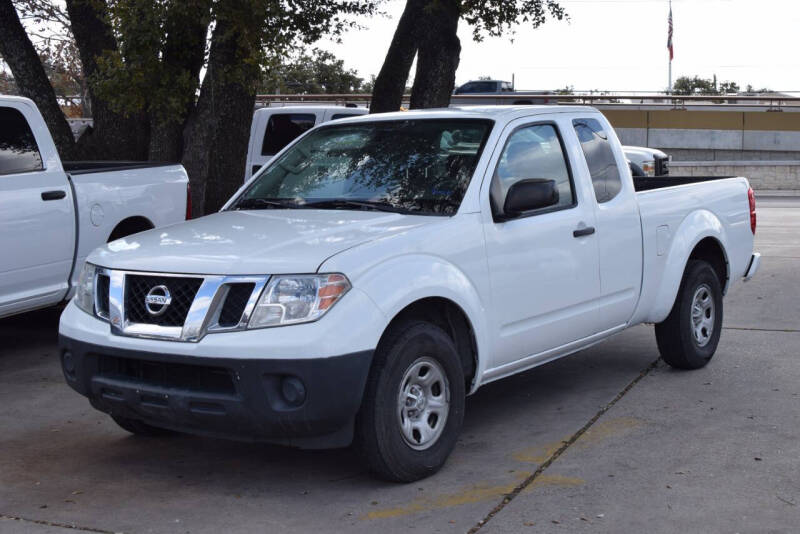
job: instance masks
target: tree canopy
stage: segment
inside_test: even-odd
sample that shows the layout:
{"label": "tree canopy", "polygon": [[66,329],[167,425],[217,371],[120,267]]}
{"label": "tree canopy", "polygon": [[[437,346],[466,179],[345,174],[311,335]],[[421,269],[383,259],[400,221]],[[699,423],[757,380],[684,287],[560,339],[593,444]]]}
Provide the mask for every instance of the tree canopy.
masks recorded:
{"label": "tree canopy", "polygon": [[692,77],[686,76],[682,76],[676,79],[673,85],[672,93],[680,95],[691,95],[695,94],[702,95],[715,95],[734,94],[740,92],[740,87],[737,82],[730,81],[718,82],[716,76],[712,78],[704,78],[696,75]]}
{"label": "tree canopy", "polygon": [[533,29],[542,25],[550,18],[558,20],[568,19],[567,13],[556,0],[407,0],[403,13],[399,21],[381,70],[375,82],[371,112],[391,111],[399,109],[412,64],[416,56],[417,66],[411,94],[411,108],[419,108],[447,106],[455,84],[455,73],[459,63],[461,47],[457,33],[459,24],[462,20],[472,28],[473,40],[480,41],[488,36],[497,37],[507,34],[513,35],[517,26]]}
{"label": "tree canopy", "polygon": [[[65,4],[43,0],[0,0],[0,54],[9,66],[20,93],[33,99],[42,111],[62,155],[92,159],[147,159],[183,162],[192,182],[193,204],[197,213],[215,211],[241,183],[256,90],[266,68],[277,64],[299,46],[307,45],[325,36],[336,36],[356,25],[355,18],[374,14],[379,0],[319,0],[311,3],[289,0],[65,0]],[[65,60],[51,61],[31,40],[40,24],[61,27],[75,47],[86,94],[92,105],[93,126],[76,144],[62,114],[52,76],[48,79],[45,65],[63,65]],[[28,32],[19,19],[26,20]],[[54,50],[51,42],[46,51]]]}
{"label": "tree canopy", "polygon": [[316,48],[311,51],[303,50],[285,59],[279,63],[267,69],[259,84],[259,92],[282,94],[345,94],[366,92],[370,89],[369,82],[365,83],[355,70],[346,68],[343,61],[330,52]]}

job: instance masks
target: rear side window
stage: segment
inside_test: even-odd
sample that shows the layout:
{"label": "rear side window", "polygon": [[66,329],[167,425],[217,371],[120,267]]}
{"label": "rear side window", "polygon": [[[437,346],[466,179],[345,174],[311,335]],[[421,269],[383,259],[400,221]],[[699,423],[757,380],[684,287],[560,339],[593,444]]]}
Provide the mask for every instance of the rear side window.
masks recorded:
{"label": "rear side window", "polygon": [[333,114],[331,120],[335,120],[340,119],[358,116],[361,114],[349,113],[337,113],[339,114]]}
{"label": "rear side window", "polygon": [[577,119],[572,122],[582,147],[592,180],[596,198],[598,203],[606,202],[612,199],[620,192],[622,184],[620,174],[607,133],[597,119]]}
{"label": "rear side window", "polygon": [[555,126],[551,124],[537,124],[517,129],[507,140],[496,169],[492,184],[491,196],[497,212],[504,203],[507,190],[517,181],[528,179],[546,179],[555,181],[559,195],[559,200],[557,205],[546,208],[547,211],[567,208],[575,205],[575,197],[569,169],[564,154],[561,140]]}
{"label": "rear side window", "polygon": [[270,116],[266,129],[262,145],[262,155],[267,156],[271,156],[276,154],[295,139],[315,125],[316,119],[316,114],[288,113],[277,113]]}
{"label": "rear side window", "polygon": [[0,107],[0,174],[7,174],[37,171],[43,169],[42,159],[33,134],[26,119],[19,110],[8,107]]}

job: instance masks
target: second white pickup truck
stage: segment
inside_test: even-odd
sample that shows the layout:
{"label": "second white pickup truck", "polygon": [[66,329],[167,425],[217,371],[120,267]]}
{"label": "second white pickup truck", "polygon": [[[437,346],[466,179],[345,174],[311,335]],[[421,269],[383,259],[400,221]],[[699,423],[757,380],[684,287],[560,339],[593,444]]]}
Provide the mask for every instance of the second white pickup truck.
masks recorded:
{"label": "second white pickup truck", "polygon": [[364,116],[314,127],[280,152],[216,214],[110,243],[90,254],[75,297],[62,315],[60,326],[61,361],[67,383],[130,432],[145,435],[169,430],[312,447],[346,446],[354,439],[372,471],[390,480],[411,481],[437,472],[453,449],[464,419],[465,397],[485,384],[580,350],[636,324],[654,323],[659,350],[667,364],[688,370],[705,366],[715,353],[722,329],[723,295],[736,282],[757,272],[760,255],[752,253],[756,221],[754,196],[745,178],[631,178],[619,141],[603,115],[590,107],[524,107],[450,109]]}
{"label": "second white pickup truck", "polygon": [[62,162],[42,116],[31,99],[0,95],[0,251],[0,318],[56,304],[72,296],[83,262],[88,254],[100,245],[138,232],[182,221],[188,217],[188,178],[182,165],[138,162]]}

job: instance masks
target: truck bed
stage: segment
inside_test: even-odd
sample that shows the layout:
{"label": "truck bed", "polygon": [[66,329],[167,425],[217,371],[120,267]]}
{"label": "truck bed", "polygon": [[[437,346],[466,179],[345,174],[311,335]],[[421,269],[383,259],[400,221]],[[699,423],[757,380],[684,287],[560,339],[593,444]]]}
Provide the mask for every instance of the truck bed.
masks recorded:
{"label": "truck bed", "polygon": [[666,176],[646,177],[633,177],[635,191],[639,192],[682,185],[706,182],[734,178],[734,176],[677,176],[670,175]]}
{"label": "truck bed", "polygon": [[[666,317],[672,302],[668,295],[672,288],[664,276],[671,258],[683,257],[670,253],[673,249],[692,245],[691,240],[697,232],[693,227],[718,226],[727,256],[729,281],[722,280],[723,285],[745,275],[752,254],[753,236],[749,222],[748,181],[742,177],[671,177],[635,178],[634,182],[639,206],[643,238],[643,276],[640,303],[634,322],[660,322]],[[672,281],[674,285],[678,283],[677,279]]]}
{"label": "truck bed", "polygon": [[138,161],[62,161],[62,165],[65,172],[75,175],[102,172],[126,170],[152,168],[174,165],[176,163],[162,162]]}

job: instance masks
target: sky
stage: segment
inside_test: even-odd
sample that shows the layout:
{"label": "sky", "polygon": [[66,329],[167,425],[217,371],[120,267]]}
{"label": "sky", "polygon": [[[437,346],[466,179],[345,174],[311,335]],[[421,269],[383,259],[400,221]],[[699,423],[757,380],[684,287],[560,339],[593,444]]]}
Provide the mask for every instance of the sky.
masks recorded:
{"label": "sky", "polygon": [[[666,0],[561,0],[572,20],[564,22],[550,20],[537,30],[518,26],[514,37],[488,38],[482,43],[473,42],[470,28],[462,22],[459,31],[462,47],[457,84],[482,76],[508,80],[515,74],[517,89],[554,89],[572,86],[575,90],[662,91],[668,86],[667,23],[670,3]],[[673,0],[674,44],[673,79],[683,75],[717,76],[720,81],[735,81],[744,89],[747,84],[779,91],[800,91],[800,48],[797,37],[800,26],[800,0]],[[363,28],[346,34],[340,44],[327,41],[317,45],[334,53],[363,77],[378,73],[405,1],[389,0],[383,9],[387,16],[361,20]]]}

